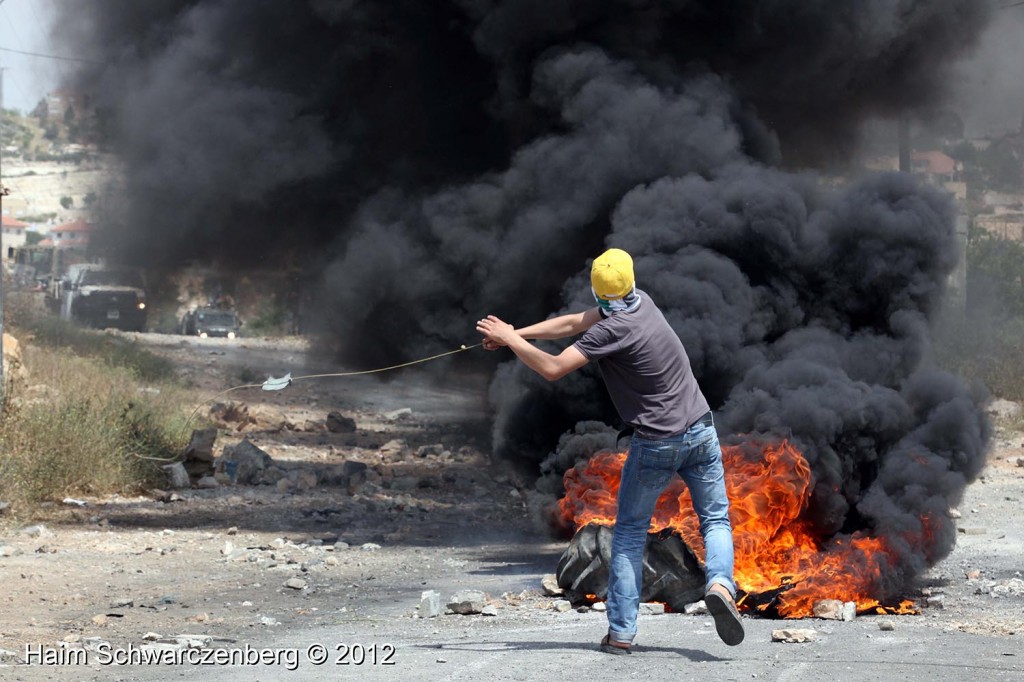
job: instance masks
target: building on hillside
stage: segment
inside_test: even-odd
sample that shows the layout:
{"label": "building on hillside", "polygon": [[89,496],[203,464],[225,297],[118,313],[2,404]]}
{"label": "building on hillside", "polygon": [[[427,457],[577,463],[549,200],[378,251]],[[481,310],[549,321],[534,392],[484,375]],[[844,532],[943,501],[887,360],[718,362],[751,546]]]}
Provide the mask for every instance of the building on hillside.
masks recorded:
{"label": "building on hillside", "polygon": [[912,173],[925,176],[931,181],[937,184],[941,184],[958,181],[963,171],[962,163],[937,150],[921,152],[912,152],[911,157]]}
{"label": "building on hillside", "polygon": [[72,222],[54,226],[50,230],[48,234],[48,238],[54,246],[61,247],[83,247],[88,246],[90,237],[92,230],[92,226],[83,219],[79,219]]}
{"label": "building on hillside", "polygon": [[1024,213],[999,210],[995,213],[977,215],[974,220],[976,227],[984,230],[992,236],[1013,241],[1024,242]]}
{"label": "building on hillside", "polygon": [[[946,189],[959,201],[966,201],[967,189],[966,184],[963,179],[963,164],[942,152],[937,150],[920,152],[916,151],[911,153],[911,173],[923,179],[932,185]],[[880,171],[899,171],[899,156],[882,156],[869,159],[864,164],[869,170]]]}
{"label": "building on hillside", "polygon": [[28,224],[3,214],[2,219],[2,229],[3,261],[11,261],[14,257],[14,250],[26,244],[26,231]]}
{"label": "building on hillside", "polygon": [[70,106],[76,118],[80,118],[89,111],[90,103],[88,95],[68,89],[62,88],[47,94],[45,98],[49,120],[62,120]]}
{"label": "building on hillside", "polygon": [[986,231],[992,236],[1015,241],[1024,241],[1024,193],[1008,193],[987,191],[982,194],[982,199],[985,209],[975,216],[975,226]]}

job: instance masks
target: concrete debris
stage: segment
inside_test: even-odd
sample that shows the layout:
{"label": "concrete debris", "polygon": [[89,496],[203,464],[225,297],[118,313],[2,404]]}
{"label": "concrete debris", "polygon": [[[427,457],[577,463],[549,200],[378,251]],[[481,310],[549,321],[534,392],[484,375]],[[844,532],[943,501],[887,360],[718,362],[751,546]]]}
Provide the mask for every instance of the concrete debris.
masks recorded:
{"label": "concrete debris", "polygon": [[66,506],[84,507],[88,505],[86,501],[68,497],[63,499],[62,502]]}
{"label": "concrete debris", "polygon": [[572,610],[572,605],[570,601],[562,599],[552,601],[552,608],[557,612],[563,613]]}
{"label": "concrete debris", "polygon": [[884,631],[895,631],[895,626],[892,622],[888,621],[884,621],[879,623],[879,630]]}
{"label": "concrete debris", "polygon": [[962,517],[961,513],[958,509],[954,508],[950,508],[947,513],[948,517],[952,519],[958,519]]}
{"label": "concrete debris", "polygon": [[965,577],[969,580],[975,580],[980,579],[981,575],[981,571],[977,570],[970,570],[965,572]]}
{"label": "concrete debris", "polygon": [[107,615],[103,614],[99,614],[92,617],[91,620],[92,623],[97,626],[103,626],[107,624],[109,619]]}
{"label": "concrete debris", "polygon": [[327,430],[333,433],[354,433],[357,429],[356,422],[351,418],[347,417],[336,411],[331,411],[326,418],[326,426]]}
{"label": "concrete debris", "polygon": [[201,476],[196,483],[196,486],[201,489],[212,489],[217,488],[221,485],[214,476]]}
{"label": "concrete debris", "polygon": [[12,547],[7,545],[0,545],[0,558],[5,558],[17,556],[23,553],[21,549],[16,547]]}
{"label": "concrete debris", "polygon": [[708,615],[709,611],[705,602],[703,600],[696,602],[684,605],[684,613],[687,615]]}
{"label": "concrete debris", "polygon": [[10,503],[8,502],[0,502],[0,515],[4,514],[10,507]]}
{"label": "concrete debris", "polygon": [[433,618],[442,614],[441,598],[441,594],[434,590],[429,590],[421,592],[421,601],[419,607],[419,616],[422,618]]}
{"label": "concrete debris", "polygon": [[166,486],[171,489],[181,489],[188,488],[191,483],[188,472],[182,462],[176,462],[175,463],[164,465],[160,468],[165,472],[166,480]]}
{"label": "concrete debris", "polygon": [[162,639],[162,635],[158,633],[150,631],[144,634],[141,638],[145,641],[156,641]]}
{"label": "concrete debris", "polygon": [[376,551],[381,549],[381,545],[374,543],[368,542],[361,545],[359,549],[366,551]]}
{"label": "concrete debris", "polygon": [[82,649],[95,652],[100,650],[101,647],[109,646],[109,642],[99,637],[86,637],[81,640]]}
{"label": "concrete debris", "polygon": [[606,602],[595,602],[591,607],[594,611],[599,612],[605,612],[607,609]]}
{"label": "concrete debris", "polygon": [[[225,447],[217,463],[217,470],[228,474],[230,479],[234,482],[241,485],[257,485],[263,482],[263,472],[273,465],[273,461],[269,454],[254,445],[247,438],[234,445]],[[233,476],[228,472],[233,470]]]}
{"label": "concrete debris", "polygon": [[480,611],[481,615],[488,616],[497,616],[498,612],[496,607],[492,605],[488,605],[483,607]]}
{"label": "concrete debris", "polygon": [[994,598],[1017,597],[1024,596],[1024,581],[1019,578],[1013,578],[998,582],[990,581],[978,588],[975,593],[978,594],[987,594]]}
{"label": "concrete debris", "polygon": [[33,538],[48,538],[53,537],[53,533],[44,526],[46,525],[38,524],[23,528],[18,532],[22,535]]}
{"label": "concrete debris", "polygon": [[266,626],[274,626],[279,625],[279,621],[271,617],[263,616],[260,619],[260,624]]}
{"label": "concrete debris", "polygon": [[213,449],[217,435],[217,428],[201,429],[193,430],[190,442],[185,451],[183,457],[185,461],[203,461],[211,463],[214,461]]}
{"label": "concrete debris", "polygon": [[932,594],[934,595],[927,596],[924,601],[925,606],[931,608],[940,609],[944,608],[944,594]]}
{"label": "concrete debris", "polygon": [[447,604],[448,609],[457,614],[464,615],[479,614],[486,605],[486,596],[482,591],[474,590],[460,590],[451,596]]}
{"label": "concrete debris", "polygon": [[839,600],[829,599],[816,601],[813,605],[812,609],[814,617],[830,620],[843,620],[843,602]]}
{"label": "concrete debris", "polygon": [[385,460],[404,459],[409,451],[406,441],[399,439],[393,439],[382,445],[378,452],[379,456]]}
{"label": "concrete debris", "polygon": [[413,414],[413,409],[406,407],[384,413],[383,418],[389,422],[393,422],[410,418]]}
{"label": "concrete debris", "polygon": [[125,608],[129,608],[134,606],[134,600],[131,598],[122,598],[116,600],[111,603],[110,608],[114,609]]}
{"label": "concrete debris", "polygon": [[855,620],[857,614],[855,602],[844,602],[842,613],[842,620],[847,622]]}
{"label": "concrete debris", "polygon": [[817,632],[812,629],[779,629],[771,631],[772,642],[799,643],[815,642],[817,638]]}
{"label": "concrete debris", "polygon": [[564,590],[557,583],[557,579],[555,574],[547,574],[542,577],[541,583],[545,596],[560,596],[564,594]]}
{"label": "concrete debris", "polygon": [[157,640],[161,643],[175,645],[182,648],[191,649],[204,649],[210,647],[213,640],[212,636],[206,635],[180,634],[173,637]]}
{"label": "concrete debris", "polygon": [[290,578],[284,583],[284,587],[296,590],[304,590],[307,586],[307,582],[299,578]]}
{"label": "concrete debris", "polygon": [[641,615],[663,615],[665,612],[665,604],[658,602],[647,602],[640,604],[638,614]]}
{"label": "concrete debris", "polygon": [[440,456],[445,450],[444,444],[436,444],[426,445],[418,448],[415,453],[418,458],[425,458],[429,456]]}

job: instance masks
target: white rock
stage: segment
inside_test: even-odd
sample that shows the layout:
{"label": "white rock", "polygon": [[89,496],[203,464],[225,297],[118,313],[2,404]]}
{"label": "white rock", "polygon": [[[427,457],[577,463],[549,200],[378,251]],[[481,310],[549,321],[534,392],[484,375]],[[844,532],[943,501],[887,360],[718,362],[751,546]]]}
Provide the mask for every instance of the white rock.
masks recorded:
{"label": "white rock", "polygon": [[817,635],[816,631],[811,629],[778,629],[772,631],[771,636],[773,642],[799,643],[803,643],[816,641]]}
{"label": "white rock", "polygon": [[705,615],[709,614],[706,604],[703,600],[700,601],[684,605],[684,613],[688,615]]}
{"label": "white rock", "polygon": [[439,616],[442,612],[441,595],[438,591],[431,590],[421,592],[421,600],[419,608],[419,616],[422,618],[431,618]]}

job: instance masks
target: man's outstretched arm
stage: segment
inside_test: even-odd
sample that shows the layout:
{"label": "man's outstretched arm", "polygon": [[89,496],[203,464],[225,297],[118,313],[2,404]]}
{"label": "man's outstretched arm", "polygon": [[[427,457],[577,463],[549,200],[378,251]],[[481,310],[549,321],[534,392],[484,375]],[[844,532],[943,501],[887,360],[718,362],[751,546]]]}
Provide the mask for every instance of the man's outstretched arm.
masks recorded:
{"label": "man's outstretched arm", "polygon": [[511,325],[491,315],[477,323],[477,330],[488,340],[495,344],[508,346],[523,363],[549,381],[555,381],[587,364],[588,360],[575,346],[570,346],[556,356],[546,352],[530,343]]}
{"label": "man's outstretched arm", "polygon": [[553,318],[516,330],[523,339],[530,339],[555,340],[580,334],[587,330],[601,319],[599,308],[595,306],[583,312],[566,314]]}

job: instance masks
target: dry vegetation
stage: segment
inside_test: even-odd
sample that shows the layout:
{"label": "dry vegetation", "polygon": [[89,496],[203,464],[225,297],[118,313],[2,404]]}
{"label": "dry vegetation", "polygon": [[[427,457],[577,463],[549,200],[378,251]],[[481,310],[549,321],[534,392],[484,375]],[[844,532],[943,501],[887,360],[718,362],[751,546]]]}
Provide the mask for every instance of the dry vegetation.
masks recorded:
{"label": "dry vegetation", "polygon": [[190,402],[185,390],[173,382],[172,366],[125,339],[104,333],[79,329],[42,314],[22,315],[13,331],[23,340],[27,381],[13,383],[5,394],[0,426],[0,499],[20,511],[34,503],[82,494],[99,494],[130,491],[151,482],[161,460],[172,458],[184,445]]}

